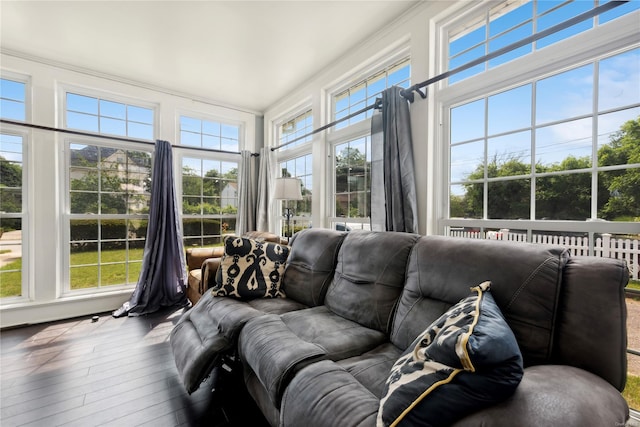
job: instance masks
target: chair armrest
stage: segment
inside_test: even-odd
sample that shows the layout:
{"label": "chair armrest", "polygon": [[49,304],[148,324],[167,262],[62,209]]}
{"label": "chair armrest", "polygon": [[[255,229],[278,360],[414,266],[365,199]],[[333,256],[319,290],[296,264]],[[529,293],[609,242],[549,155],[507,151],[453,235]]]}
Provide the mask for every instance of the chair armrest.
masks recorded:
{"label": "chair armrest", "polygon": [[208,259],[214,257],[221,257],[224,253],[224,247],[220,246],[221,247],[205,248],[190,248],[186,250],[186,263],[189,270],[197,269],[202,267],[203,263]]}
{"label": "chair armrest", "polygon": [[202,270],[200,286],[200,292],[203,293],[207,290],[215,286],[216,282],[216,275],[217,271],[220,266],[221,262],[221,257],[214,258],[210,258],[205,260],[202,265]]}

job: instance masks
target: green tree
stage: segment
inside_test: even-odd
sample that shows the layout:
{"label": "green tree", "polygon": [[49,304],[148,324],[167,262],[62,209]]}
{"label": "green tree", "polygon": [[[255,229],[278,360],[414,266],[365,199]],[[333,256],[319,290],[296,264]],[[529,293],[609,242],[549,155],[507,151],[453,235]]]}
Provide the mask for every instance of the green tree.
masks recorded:
{"label": "green tree", "polygon": [[22,185],[22,167],[18,164],[6,160],[4,157],[0,156],[0,211],[7,212],[22,212],[22,206],[21,189]]}
{"label": "green tree", "polygon": [[[537,178],[536,183],[536,219],[579,220],[584,220],[591,217],[591,174],[587,173],[555,175]],[[579,157],[569,156],[560,162],[549,166],[541,165],[535,165],[538,173],[552,172],[581,169],[585,169],[591,166],[590,157]]]}
{"label": "green tree", "polygon": [[[622,170],[605,172],[599,175],[599,180],[604,191],[600,191],[599,204],[599,216],[608,220],[631,220],[640,217],[640,168],[630,168]],[[609,143],[598,150],[598,160],[599,166],[607,166],[640,163],[640,116],[636,119],[628,121],[622,125],[620,130],[612,136]]]}
{"label": "green tree", "polygon": [[[514,180],[497,181],[489,184],[488,189],[488,218],[508,219],[529,218],[530,194],[530,179],[516,179]],[[481,218],[483,210],[483,197],[484,189],[482,184],[469,183],[464,185],[466,192],[463,198],[458,197],[453,206],[461,217],[470,217]],[[488,178],[510,177],[529,174],[531,166],[516,158],[510,158],[502,160],[497,156],[495,156],[487,166]],[[468,180],[478,180],[484,178],[484,165],[480,164],[469,176]]]}

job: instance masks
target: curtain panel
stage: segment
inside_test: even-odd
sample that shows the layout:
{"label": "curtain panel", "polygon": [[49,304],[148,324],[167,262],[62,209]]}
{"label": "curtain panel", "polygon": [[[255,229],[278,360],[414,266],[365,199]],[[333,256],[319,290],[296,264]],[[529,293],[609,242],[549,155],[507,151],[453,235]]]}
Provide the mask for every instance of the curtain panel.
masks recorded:
{"label": "curtain panel", "polygon": [[256,213],[256,230],[261,231],[275,231],[276,226],[275,222],[275,218],[272,218],[271,200],[273,199],[272,188],[273,190],[276,174],[276,154],[268,147],[263,147],[260,152],[260,163],[257,194]]}
{"label": "curtain panel", "polygon": [[381,112],[374,114],[372,118],[371,213],[372,230],[382,230],[418,233],[416,190],[412,143],[410,114],[408,102],[400,93],[402,88],[395,86],[382,91]]}
{"label": "curtain panel", "polygon": [[186,293],[186,271],[183,242],[175,186],[171,145],[168,141],[156,141],[152,171],[152,179],[148,225],[141,270],[136,287],[129,300],[120,308],[112,313],[114,317],[129,316],[138,316],[154,312],[162,307],[171,306],[182,306],[187,304]]}
{"label": "curtain panel", "polygon": [[256,167],[255,160],[250,151],[244,149],[241,153],[241,160],[238,173],[238,207],[236,227],[236,234],[240,236],[249,231],[256,230],[256,194],[257,190],[256,181]]}

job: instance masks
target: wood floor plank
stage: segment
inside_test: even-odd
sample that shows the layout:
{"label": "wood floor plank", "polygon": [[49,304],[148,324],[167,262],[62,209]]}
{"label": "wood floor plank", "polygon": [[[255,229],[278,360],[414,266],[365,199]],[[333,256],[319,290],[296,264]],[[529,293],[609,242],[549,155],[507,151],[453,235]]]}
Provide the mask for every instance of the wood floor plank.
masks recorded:
{"label": "wood floor plank", "polygon": [[[242,378],[234,378],[237,384],[226,389],[224,394],[211,392],[213,378],[208,379],[199,390],[190,395],[186,393],[175,368],[169,338],[170,333],[184,311],[184,309],[163,311],[146,316],[116,319],[107,314],[101,314],[97,322],[88,317],[0,331],[0,422],[1,426],[103,426],[144,425],[156,427],[171,426],[268,426],[244,388]],[[236,401],[246,402],[239,408]]]}

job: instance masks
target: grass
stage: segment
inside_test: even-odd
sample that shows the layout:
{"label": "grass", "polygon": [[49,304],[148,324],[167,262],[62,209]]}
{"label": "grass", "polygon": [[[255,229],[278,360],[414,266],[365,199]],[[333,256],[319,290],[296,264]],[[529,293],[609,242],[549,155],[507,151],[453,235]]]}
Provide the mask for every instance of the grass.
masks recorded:
{"label": "grass", "polygon": [[626,386],[622,394],[625,399],[630,407],[640,411],[640,376],[629,374],[628,373]]}
{"label": "grass", "polygon": [[[110,286],[136,283],[141,269],[143,249],[129,249],[128,254],[129,262],[126,264],[127,250],[106,250],[101,252],[101,266],[90,265],[98,262],[98,252],[82,252],[70,254],[70,281],[72,290],[79,289],[94,288],[98,286]],[[0,268],[0,297],[21,296],[22,260],[19,259]]]}
{"label": "grass", "polygon": [[628,289],[640,290],[640,281],[636,280],[630,280],[627,286]]}

